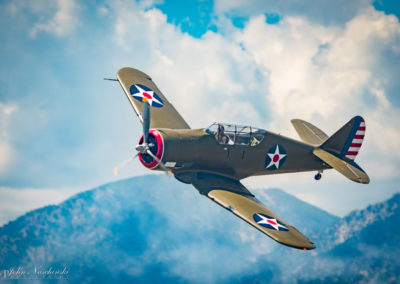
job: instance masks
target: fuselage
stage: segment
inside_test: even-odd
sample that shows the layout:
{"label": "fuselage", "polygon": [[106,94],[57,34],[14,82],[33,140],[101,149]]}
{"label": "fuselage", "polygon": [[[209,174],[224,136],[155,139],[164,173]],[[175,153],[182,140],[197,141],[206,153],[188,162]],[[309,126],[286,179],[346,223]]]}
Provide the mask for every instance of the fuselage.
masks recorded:
{"label": "fuselage", "polygon": [[[277,134],[263,130],[262,137],[258,135],[259,144],[253,145],[251,143],[243,144],[223,141],[220,141],[217,133],[211,133],[206,129],[186,129],[182,130],[170,129],[155,129],[162,137],[162,142],[163,153],[159,158],[165,165],[169,166],[174,174],[178,177],[186,172],[194,171],[209,172],[234,178],[239,180],[250,176],[307,171],[323,170],[330,167],[326,165],[312,153],[314,146]],[[159,170],[161,169],[157,166],[152,169]]]}

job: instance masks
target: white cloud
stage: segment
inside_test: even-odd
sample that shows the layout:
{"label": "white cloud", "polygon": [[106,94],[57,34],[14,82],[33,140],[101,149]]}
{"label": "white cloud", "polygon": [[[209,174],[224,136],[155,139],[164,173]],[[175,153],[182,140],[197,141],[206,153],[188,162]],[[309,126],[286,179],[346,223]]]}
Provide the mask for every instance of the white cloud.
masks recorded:
{"label": "white cloud", "polygon": [[139,61],[136,61],[132,67],[138,68],[150,74],[161,90],[193,127],[204,127],[216,120],[256,124],[260,125],[262,121],[262,112],[267,109],[260,104],[256,106],[249,102],[255,102],[260,99],[265,100],[259,88],[264,88],[268,79],[262,76],[256,79],[256,73],[263,73],[262,69],[256,67],[252,61],[237,43],[231,41],[218,34],[209,32],[199,39],[181,33],[179,29],[172,25],[166,23],[166,16],[156,9],[136,12],[133,6],[129,9],[117,7],[117,18],[115,28],[115,33],[118,44],[126,51],[126,57],[138,58],[137,54],[141,54]]}
{"label": "white cloud", "polygon": [[30,188],[18,189],[6,187],[0,187],[0,226],[8,222],[29,211],[45,206],[58,204],[74,194],[83,190],[80,188],[71,188],[49,189],[38,189]]}
{"label": "white cloud", "polygon": [[12,155],[13,149],[11,143],[10,144],[9,124],[13,114],[17,109],[16,105],[8,105],[0,103],[0,177],[7,173],[8,167],[12,160]]}
{"label": "white cloud", "polygon": [[[79,21],[77,13],[79,9],[78,4],[73,0],[58,0],[56,10],[54,14],[50,14],[46,13],[46,16],[42,15],[41,16],[38,22],[36,22],[30,32],[30,36],[34,37],[41,32],[46,32],[61,37],[69,35],[73,33],[79,23]],[[54,10],[54,5],[53,1],[48,1],[48,8]]]}
{"label": "white cloud", "polygon": [[[378,156],[385,168],[390,166],[390,170],[374,172],[375,177],[385,178],[397,176],[397,168],[400,156],[396,150],[400,135],[397,124],[400,119],[400,111],[394,106],[390,104],[385,94],[385,86],[386,78],[374,72],[384,52],[399,47],[400,24],[394,16],[389,16],[370,8],[355,17],[343,27],[327,27],[311,23],[304,18],[286,18],[278,25],[266,25],[264,16],[253,18],[243,31],[237,32],[237,40],[243,44],[256,63],[265,67],[271,72],[268,99],[272,119],[269,127],[278,131],[287,127],[291,118],[302,118],[313,122],[318,121],[317,125],[331,134],[354,115],[361,114],[367,121],[367,140],[361,153],[373,160]],[[372,104],[364,99],[366,93],[372,95],[377,103]]]}

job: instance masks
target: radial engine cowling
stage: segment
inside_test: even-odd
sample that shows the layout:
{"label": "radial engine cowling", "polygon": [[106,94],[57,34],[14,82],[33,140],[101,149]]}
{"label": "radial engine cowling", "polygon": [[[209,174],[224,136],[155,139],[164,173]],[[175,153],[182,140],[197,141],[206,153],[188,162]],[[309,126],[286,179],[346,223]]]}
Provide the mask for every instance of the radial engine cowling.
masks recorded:
{"label": "radial engine cowling", "polygon": [[[151,129],[149,132],[148,143],[150,151],[151,151],[161,162],[164,154],[164,143],[162,135],[156,130]],[[138,155],[141,162],[146,168],[153,169],[157,167],[159,163],[152,157],[148,154],[142,153]],[[140,146],[143,142],[143,135],[142,135],[139,141]]]}

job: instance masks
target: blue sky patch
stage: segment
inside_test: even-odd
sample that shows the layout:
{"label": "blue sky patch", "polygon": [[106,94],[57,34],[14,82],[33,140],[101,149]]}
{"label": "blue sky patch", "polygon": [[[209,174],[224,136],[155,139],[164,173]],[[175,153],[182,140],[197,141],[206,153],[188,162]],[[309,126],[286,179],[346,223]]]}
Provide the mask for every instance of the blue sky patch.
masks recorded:
{"label": "blue sky patch", "polygon": [[181,1],[165,0],[164,3],[156,5],[156,8],[160,9],[167,17],[167,22],[175,25],[181,28],[182,32],[187,33],[194,37],[199,38],[209,30],[216,32],[218,30],[215,24],[212,23],[213,5],[213,1],[209,0],[199,1],[189,0],[185,1]]}
{"label": "blue sky patch", "polygon": [[282,18],[281,17],[279,14],[275,13],[265,13],[266,19],[266,23],[269,24],[278,24]]}
{"label": "blue sky patch", "polygon": [[376,0],[373,2],[373,6],[374,6],[376,10],[385,12],[387,14],[394,14],[399,20],[400,16],[400,1],[396,0]]}
{"label": "blue sky patch", "polygon": [[232,22],[233,26],[237,27],[238,28],[242,29],[244,28],[246,23],[248,22],[248,18],[246,17],[234,17],[233,19],[232,17]]}

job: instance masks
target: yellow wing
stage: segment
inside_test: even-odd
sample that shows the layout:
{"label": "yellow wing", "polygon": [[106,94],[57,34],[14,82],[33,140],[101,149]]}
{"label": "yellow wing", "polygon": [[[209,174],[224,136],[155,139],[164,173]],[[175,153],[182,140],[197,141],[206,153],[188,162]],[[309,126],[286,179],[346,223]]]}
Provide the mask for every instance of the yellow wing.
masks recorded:
{"label": "yellow wing", "polygon": [[190,129],[189,126],[173,106],[166,98],[157,87],[152,80],[150,76],[136,69],[126,67],[121,69],[117,73],[117,77],[125,93],[136,113],[139,117],[141,121],[143,120],[141,116],[142,110],[142,102],[147,101],[151,107],[150,116],[150,128]]}
{"label": "yellow wing", "polygon": [[254,197],[239,181],[216,175],[200,173],[193,185],[202,193],[218,204],[227,209],[251,225],[281,244],[295,248],[302,249],[313,249],[316,247],[314,243],[292,226],[283,220]]}

